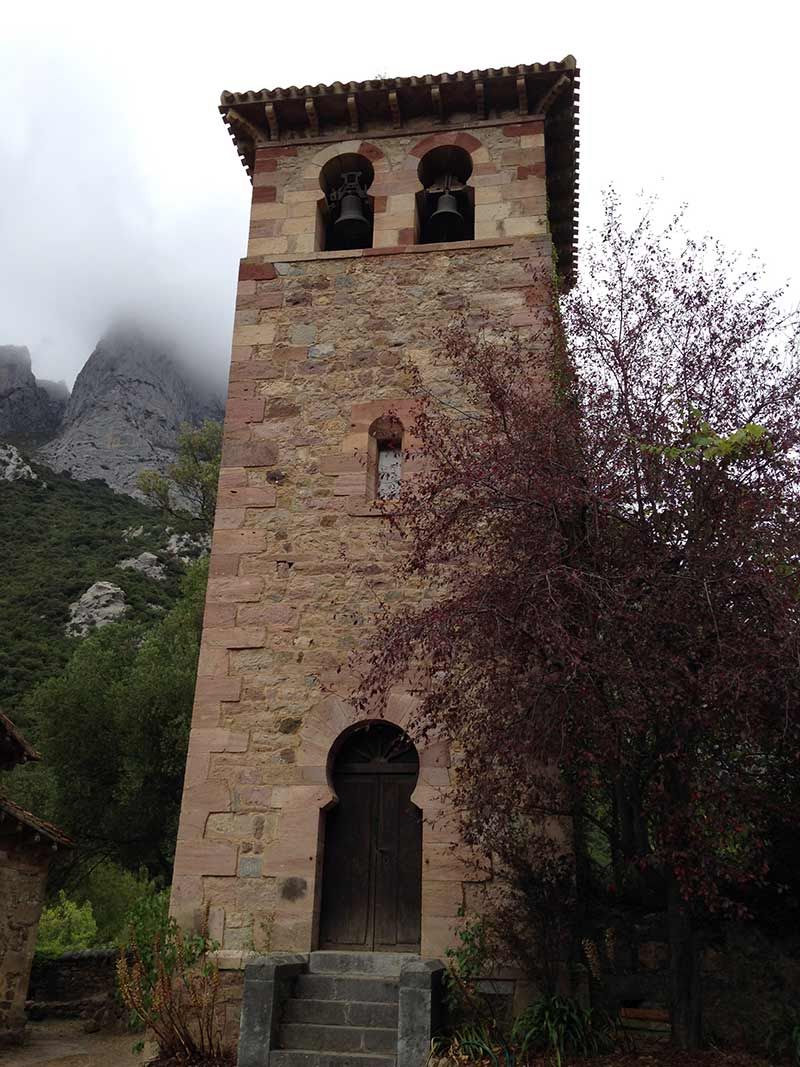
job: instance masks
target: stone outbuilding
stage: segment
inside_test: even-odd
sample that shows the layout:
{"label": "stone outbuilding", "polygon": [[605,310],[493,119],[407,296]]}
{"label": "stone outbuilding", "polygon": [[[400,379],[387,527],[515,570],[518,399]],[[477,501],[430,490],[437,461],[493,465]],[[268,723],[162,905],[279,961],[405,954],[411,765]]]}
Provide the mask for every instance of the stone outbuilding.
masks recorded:
{"label": "stone outbuilding", "polygon": [[[70,839],[56,827],[34,816],[0,793],[0,1045],[20,1043],[25,1025],[25,1003],[39,920],[44,901],[47,876],[51,860],[58,849],[71,845]],[[0,711],[0,771],[9,771],[18,765],[40,759],[39,755],[4,714]]]}

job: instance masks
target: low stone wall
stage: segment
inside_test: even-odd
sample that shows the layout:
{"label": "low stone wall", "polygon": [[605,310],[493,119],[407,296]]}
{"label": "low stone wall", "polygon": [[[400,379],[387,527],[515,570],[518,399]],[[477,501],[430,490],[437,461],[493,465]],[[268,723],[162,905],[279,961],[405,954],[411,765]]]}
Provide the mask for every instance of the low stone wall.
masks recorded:
{"label": "low stone wall", "polygon": [[81,1017],[86,1020],[89,1029],[97,1029],[120,1016],[122,1012],[116,997],[116,965],[118,954],[117,949],[94,949],[63,954],[57,957],[35,959],[28,990],[28,1010],[31,1015],[39,1018],[46,1016]]}

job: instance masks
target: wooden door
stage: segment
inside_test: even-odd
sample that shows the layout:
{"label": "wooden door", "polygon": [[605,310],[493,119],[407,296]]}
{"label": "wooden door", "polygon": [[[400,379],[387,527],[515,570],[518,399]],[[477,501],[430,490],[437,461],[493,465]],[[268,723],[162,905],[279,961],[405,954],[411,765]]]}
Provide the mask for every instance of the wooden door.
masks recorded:
{"label": "wooden door", "polygon": [[421,916],[421,812],[410,802],[418,774],[418,757],[409,739],[397,728],[381,722],[361,729],[348,736],[334,764],[333,782],[339,802],[326,816],[320,936],[320,947],[368,951],[419,951]]}

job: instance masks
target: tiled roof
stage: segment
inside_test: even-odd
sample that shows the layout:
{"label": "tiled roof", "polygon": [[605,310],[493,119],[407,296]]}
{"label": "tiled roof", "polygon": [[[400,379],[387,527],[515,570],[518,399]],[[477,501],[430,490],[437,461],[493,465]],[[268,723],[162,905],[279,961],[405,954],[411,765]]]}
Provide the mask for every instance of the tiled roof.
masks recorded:
{"label": "tiled roof", "polygon": [[221,93],[220,110],[248,174],[252,175],[256,148],[272,144],[330,141],[349,134],[412,132],[422,126],[462,129],[544,115],[545,131],[548,214],[560,272],[569,285],[574,279],[577,264],[579,71],[575,58],[569,54],[564,60],[404,78],[380,78],[362,81]]}
{"label": "tiled roof", "polygon": [[6,821],[10,820],[25,828],[45,837],[55,844],[69,847],[73,844],[72,840],[56,826],[29,813],[7,797],[0,795],[0,831]]}
{"label": "tiled roof", "polygon": [[470,81],[474,83],[521,76],[538,75],[570,71],[577,72],[576,59],[569,54],[563,60],[470,71],[395,78],[379,78],[358,82],[335,82],[330,85],[319,84],[312,86],[251,90],[239,93],[222,91],[220,102],[223,108],[240,103],[295,98],[318,97],[359,92],[387,91],[403,88],[428,87]]}
{"label": "tiled roof", "polygon": [[32,761],[37,761],[41,758],[39,754],[27,741],[6,715],[0,710],[0,768],[8,769],[17,764]]}

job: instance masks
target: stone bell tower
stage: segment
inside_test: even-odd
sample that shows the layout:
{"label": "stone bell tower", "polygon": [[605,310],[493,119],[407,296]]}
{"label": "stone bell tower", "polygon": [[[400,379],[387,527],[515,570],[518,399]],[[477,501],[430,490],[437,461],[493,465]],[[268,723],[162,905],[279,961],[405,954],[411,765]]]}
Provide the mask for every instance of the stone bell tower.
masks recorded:
{"label": "stone bell tower", "polygon": [[376,498],[395,496],[399,482],[415,474],[403,457],[412,442],[413,414],[406,392],[409,362],[444,396],[456,388],[435,344],[435,331],[457,312],[527,336],[538,316],[530,267],[552,262],[567,287],[575,271],[578,69],[571,55],[561,61],[462,73],[223,94],[221,112],[253,186],[250,239],[240,270],[222,466],[200,663],[175,866],[173,913],[188,925],[207,907],[212,935],[222,944],[222,963],[235,968],[252,953],[338,949],[440,956],[450,943],[459,911],[485,876],[457,851],[442,789],[448,783],[449,755],[441,745],[416,748],[403,734],[414,700],[402,690],[392,694],[386,718],[367,727],[346,700],[345,667],[368,626],[376,587],[389,598],[392,557]]}

